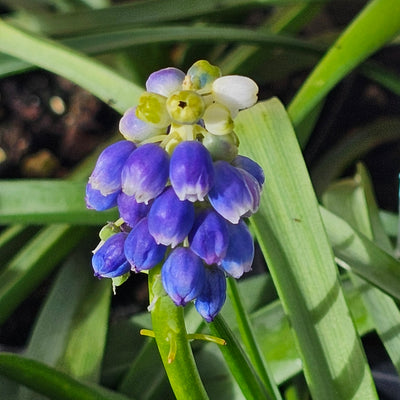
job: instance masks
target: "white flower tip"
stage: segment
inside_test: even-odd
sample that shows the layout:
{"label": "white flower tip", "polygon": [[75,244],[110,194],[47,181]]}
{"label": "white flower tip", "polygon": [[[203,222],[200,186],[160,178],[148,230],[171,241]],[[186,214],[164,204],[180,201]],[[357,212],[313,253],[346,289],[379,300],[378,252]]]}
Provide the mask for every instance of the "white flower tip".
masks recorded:
{"label": "white flower tip", "polygon": [[233,111],[247,108],[252,106],[257,102],[258,86],[252,79],[244,76],[236,75],[227,75],[214,80],[212,89],[214,98],[217,101],[223,104]]}

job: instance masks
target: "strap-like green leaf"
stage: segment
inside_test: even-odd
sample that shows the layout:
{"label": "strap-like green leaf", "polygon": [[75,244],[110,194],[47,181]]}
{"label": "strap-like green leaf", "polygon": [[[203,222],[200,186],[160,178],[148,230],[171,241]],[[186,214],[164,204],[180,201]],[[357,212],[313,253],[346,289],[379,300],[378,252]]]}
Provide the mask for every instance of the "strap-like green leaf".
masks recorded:
{"label": "strap-like green leaf", "polygon": [[45,395],[50,399],[65,400],[129,400],[126,396],[107,390],[99,386],[92,385],[90,386],[86,385],[64,373],[60,372],[55,369],[51,368],[40,362],[25,358],[15,354],[5,353],[0,353],[0,374],[10,379],[25,385],[34,390]]}
{"label": "strap-like green leaf", "polygon": [[14,27],[0,19],[0,51],[21,59],[60,75],[76,83],[95,95],[121,113],[131,106],[136,103],[143,90],[139,87],[128,81],[112,70],[99,62],[62,45],[58,43]]}
{"label": "strap-like green leaf", "polygon": [[97,212],[86,208],[84,197],[86,184],[81,182],[62,180],[13,180],[9,181],[0,181],[0,223],[5,224],[23,223],[28,224],[38,224],[69,223],[77,225],[104,225],[107,221],[111,221],[118,218],[117,210],[113,209],[105,212]]}
{"label": "strap-like green leaf", "polygon": [[[102,357],[107,329],[109,305],[111,290],[111,280],[100,280],[94,278],[90,262],[90,251],[87,246],[83,246],[84,250],[74,252],[64,264],[58,275],[36,322],[25,354],[26,356],[59,368],[77,378],[95,382],[99,381]],[[57,323],[57,330],[48,329]],[[59,317],[62,309],[63,318]],[[74,363],[70,362],[73,354]]]}
{"label": "strap-like green leaf", "polygon": [[77,244],[88,231],[88,229],[83,227],[72,227],[68,225],[52,225],[38,232],[11,260],[4,269],[0,275],[0,324],[5,321],[12,312],[39,284]]}
{"label": "strap-like green leaf", "polygon": [[100,30],[104,31],[112,27],[131,26],[180,20],[213,13],[221,13],[232,8],[259,6],[268,7],[272,5],[282,6],[290,4],[324,3],[328,0],[225,0],[216,2],[215,0],[174,0],[173,4],[170,0],[149,0],[116,5],[98,10],[83,10],[73,13],[56,15],[52,14],[41,14],[15,19],[22,26],[29,26],[44,33],[51,35],[69,34],[73,35],[80,31]]}
{"label": "strap-like green leaf", "polygon": [[240,113],[236,121],[236,130],[240,139],[243,153],[255,159],[264,169],[266,180],[258,213],[253,216],[252,221],[259,242],[269,267],[283,305],[292,325],[303,362],[305,375],[313,397],[317,399],[329,399],[376,398],[374,384],[345,301],[338,277],[335,264],[301,152],[288,116],[280,102],[276,98],[257,105]]}
{"label": "strap-like green leaf", "polygon": [[[391,245],[388,238],[384,233],[379,219],[377,206],[374,197],[370,180],[366,171],[362,165],[358,165],[356,176],[352,179],[346,179],[338,182],[325,192],[323,197],[324,203],[329,209],[348,220],[351,225],[362,232],[369,238],[388,251],[392,251]],[[400,372],[400,336],[393,333],[400,328],[400,312],[395,302],[392,298],[373,286],[358,277],[351,275],[353,281],[358,288],[368,311],[379,335],[392,361],[398,372]]]}
{"label": "strap-like green leaf", "polygon": [[369,282],[378,287],[395,298],[400,300],[400,262],[374,243],[344,220],[322,206],[320,210],[331,245],[340,265],[356,273]]}

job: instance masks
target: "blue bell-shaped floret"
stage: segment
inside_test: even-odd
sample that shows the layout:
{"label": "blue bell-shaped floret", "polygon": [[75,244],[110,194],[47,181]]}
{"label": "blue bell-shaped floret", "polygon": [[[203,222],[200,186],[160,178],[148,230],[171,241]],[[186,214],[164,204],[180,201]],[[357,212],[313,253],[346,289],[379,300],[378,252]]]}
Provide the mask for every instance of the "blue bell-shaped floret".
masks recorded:
{"label": "blue bell-shaped floret", "polygon": [[166,246],[158,245],[150,234],[148,228],[148,223],[147,218],[143,218],[132,230],[129,234],[125,242],[125,255],[131,266],[131,269],[137,272],[150,269],[160,262],[161,262],[164,257],[166,250]]}
{"label": "blue bell-shaped floret", "polygon": [[141,146],[134,151],[127,160],[121,173],[122,183],[122,191],[129,196],[135,196],[137,203],[143,202],[147,203],[162,192],[167,182],[169,169],[169,157],[165,150],[156,144],[150,143]]}
{"label": "blue bell-shaped floret", "polygon": [[105,196],[101,194],[100,190],[93,189],[89,182],[86,186],[86,194],[85,199],[86,205],[88,209],[93,209],[97,211],[103,211],[115,207],[117,204],[117,200],[120,190],[110,194],[106,195]]}
{"label": "blue bell-shaped floret", "polygon": [[109,194],[114,193],[121,189],[121,173],[127,159],[136,148],[135,144],[129,141],[120,141],[109,146],[101,153],[96,163],[94,170],[89,178],[89,182],[92,188],[98,190],[105,196]]}
{"label": "blue bell-shaped floret", "polygon": [[198,200],[203,201],[213,184],[214,180],[214,174],[212,160],[210,153],[200,142],[194,141],[183,141],[175,149],[171,157],[170,168],[170,178],[171,184],[180,200],[188,200],[193,202]]}
{"label": "blue bell-shaped floret", "polygon": [[235,158],[232,162],[232,163],[235,167],[240,168],[246,171],[252,175],[257,181],[261,187],[263,186],[265,179],[264,172],[260,165],[248,157],[240,155],[239,155],[235,157]]}
{"label": "blue bell-shaped floret", "polygon": [[184,240],[189,233],[193,225],[194,219],[194,206],[191,202],[179,200],[172,187],[168,187],[164,192],[155,199],[151,207],[148,217],[149,230],[151,234],[155,239],[158,244],[171,245],[171,247],[175,247]]}
{"label": "blue bell-shaped floret", "polygon": [[136,107],[132,107],[126,111],[120,121],[119,125],[119,129],[123,136],[127,139],[135,142],[139,142],[147,139],[151,137],[165,133],[165,129],[157,127],[144,121],[143,121],[136,116]]}
{"label": "blue bell-shaped floret", "polygon": [[242,216],[244,217],[249,217],[257,211],[259,207],[261,195],[261,187],[255,177],[246,171],[240,168],[237,168],[241,174],[247,186],[249,191],[251,194],[252,201],[251,206],[250,206],[248,211]]}
{"label": "blue bell-shaped floret", "polygon": [[197,297],[202,291],[205,281],[205,268],[200,258],[192,252],[189,248],[180,247],[173,250],[162,267],[161,274],[163,286],[166,292],[177,306],[183,306]]}
{"label": "blue bell-shaped floret", "polygon": [[150,75],[146,82],[146,90],[149,92],[156,93],[163,96],[168,97],[173,93],[177,91],[182,89],[182,84],[185,78],[185,73],[177,68],[172,67],[168,67],[154,72]]}
{"label": "blue bell-shaped floret", "polygon": [[219,312],[224,304],[226,299],[226,278],[224,272],[217,268],[206,268],[206,277],[202,292],[199,295],[195,301],[195,306],[200,315],[208,322],[212,322],[215,317]]}
{"label": "blue bell-shaped floret", "polygon": [[126,274],[130,269],[130,265],[125,256],[124,251],[124,245],[127,235],[126,233],[122,232],[115,234],[107,239],[104,243],[94,254],[92,258],[92,264],[94,271],[94,275],[100,278],[113,278]]}
{"label": "blue bell-shaped floret", "polygon": [[226,253],[229,241],[229,234],[226,220],[211,208],[202,210],[196,215],[194,224],[189,236],[189,242],[191,250],[205,261],[208,265],[219,264]]}
{"label": "blue bell-shaped floret", "polygon": [[229,234],[229,245],[225,256],[221,262],[221,268],[228,274],[235,278],[239,278],[246,272],[250,271],[254,257],[254,242],[249,230],[242,219],[238,224],[228,224]]}
{"label": "blue bell-shaped floret", "polygon": [[258,206],[260,195],[260,188],[255,178],[245,171],[241,169],[237,168],[225,161],[218,161],[214,163],[215,177],[215,183],[208,195],[210,203],[217,212],[230,222],[235,224],[239,222],[240,218],[246,214],[255,212]]}
{"label": "blue bell-shaped floret", "polygon": [[134,227],[142,218],[146,217],[150,209],[150,204],[140,203],[137,202],[135,196],[129,196],[122,192],[121,192],[118,197],[117,201],[120,217],[123,218],[124,222],[131,227]]}

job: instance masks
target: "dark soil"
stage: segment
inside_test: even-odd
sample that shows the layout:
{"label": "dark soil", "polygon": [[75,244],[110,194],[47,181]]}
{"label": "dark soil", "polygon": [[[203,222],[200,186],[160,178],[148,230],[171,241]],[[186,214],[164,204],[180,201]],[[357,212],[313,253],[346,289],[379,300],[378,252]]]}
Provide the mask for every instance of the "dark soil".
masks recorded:
{"label": "dark soil", "polygon": [[61,178],[68,174],[72,168],[108,136],[117,130],[118,115],[108,107],[84,90],[64,79],[44,71],[34,71],[0,80],[0,178],[43,178],[54,177]]}

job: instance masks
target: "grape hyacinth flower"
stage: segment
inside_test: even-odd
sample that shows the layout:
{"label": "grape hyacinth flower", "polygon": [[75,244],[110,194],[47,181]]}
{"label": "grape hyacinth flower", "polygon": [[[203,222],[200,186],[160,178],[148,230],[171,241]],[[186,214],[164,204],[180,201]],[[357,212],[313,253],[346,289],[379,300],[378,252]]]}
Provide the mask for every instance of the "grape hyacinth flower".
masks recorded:
{"label": "grape hyacinth flower", "polygon": [[164,257],[166,250],[166,246],[157,244],[154,238],[150,233],[148,227],[148,218],[144,218],[131,230],[124,243],[125,255],[133,271],[138,272],[152,268],[160,262],[161,262]]}
{"label": "grape hyacinth flower", "polygon": [[219,265],[226,254],[229,242],[229,233],[227,223],[225,219],[212,209],[201,210],[196,217],[194,225],[189,235],[189,242],[191,250],[205,261],[206,264],[210,265],[217,264]]}
{"label": "grape hyacinth flower", "polygon": [[230,222],[235,224],[239,222],[241,217],[255,212],[258,208],[260,196],[260,188],[258,183],[254,177],[244,170],[237,168],[225,161],[218,161],[214,163],[215,177],[215,183],[209,193],[209,201],[217,212]]}
{"label": "grape hyacinth flower", "polygon": [[195,300],[195,306],[200,315],[208,322],[212,322],[215,317],[219,312],[224,304],[226,297],[226,280],[223,271],[217,268],[206,268],[206,276],[202,291]]}
{"label": "grape hyacinth flower", "polygon": [[163,190],[166,184],[168,177],[168,172],[169,158],[167,153],[160,147],[155,144],[149,143],[138,148],[130,154],[124,165],[120,175],[122,190],[126,195],[135,196],[137,203],[145,202],[146,204],[160,194]]}
{"label": "grape hyacinth flower", "polygon": [[197,201],[203,201],[213,184],[214,180],[214,173],[212,161],[210,154],[204,146],[199,141],[186,141],[180,143],[175,149],[171,157],[170,164],[170,179],[172,187],[180,200],[188,200],[193,202]]}
{"label": "grape hyacinth flower", "polygon": [[138,223],[139,223],[142,218],[146,217],[150,209],[151,204],[138,203],[135,196],[129,196],[122,192],[118,196],[116,200],[116,205],[118,205],[119,214],[126,224],[132,228]]}
{"label": "grape hyacinth flower", "polygon": [[135,273],[160,270],[161,282],[164,291],[178,307],[193,301],[198,312],[207,322],[211,322],[220,311],[225,301],[227,276],[238,278],[251,269],[254,253],[254,243],[244,220],[258,210],[265,175],[257,162],[239,154],[239,139],[235,132],[235,118],[240,111],[255,104],[257,100],[258,86],[250,78],[236,75],[222,76],[220,69],[204,60],[198,60],[186,72],[172,67],[162,69],[151,74],[146,82],[146,90],[140,97],[137,104],[129,108],[120,119],[119,129],[125,139],[106,148],[100,156],[87,184],[85,200],[88,208],[100,211],[118,206],[120,220],[109,224],[100,232],[101,242],[94,252],[92,262],[95,275],[100,278],[112,278],[114,287],[124,281],[131,271]]}
{"label": "grape hyacinth flower", "polygon": [[192,203],[188,201],[180,201],[172,187],[168,187],[154,202],[150,210],[148,219],[149,221],[149,231],[158,244],[170,245],[173,248],[183,241],[187,236],[192,227],[194,220],[194,207]]}
{"label": "grape hyacinth flower", "polygon": [[161,273],[162,282],[165,290],[177,306],[183,306],[198,297],[198,295],[202,292],[206,277],[206,274],[204,266],[200,258],[192,252],[189,248],[179,247],[170,254],[163,266]]}
{"label": "grape hyacinth flower", "polygon": [[99,190],[103,196],[109,195],[118,191],[121,189],[121,172],[127,159],[136,148],[134,143],[127,141],[120,141],[109,146],[100,154],[95,167],[89,179],[89,183],[92,189]]}
{"label": "grape hyacinth flower", "polygon": [[107,195],[103,195],[99,190],[93,189],[92,185],[89,182],[86,186],[86,194],[85,199],[86,205],[88,209],[93,209],[97,211],[103,211],[114,207],[117,205],[117,201],[120,191],[118,190],[114,192]]}
{"label": "grape hyacinth flower", "polygon": [[95,276],[102,278],[112,278],[123,275],[130,270],[130,266],[125,256],[124,250],[124,246],[127,235],[123,231],[108,238],[94,253],[92,260],[93,268],[95,272]]}

